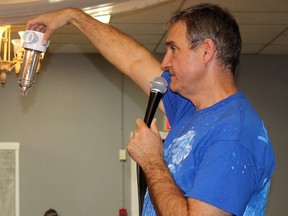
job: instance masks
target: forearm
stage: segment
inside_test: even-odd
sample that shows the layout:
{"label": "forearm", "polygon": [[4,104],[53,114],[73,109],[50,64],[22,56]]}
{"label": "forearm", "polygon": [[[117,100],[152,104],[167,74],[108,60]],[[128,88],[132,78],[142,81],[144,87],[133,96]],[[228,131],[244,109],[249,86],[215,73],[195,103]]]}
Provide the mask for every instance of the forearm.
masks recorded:
{"label": "forearm", "polygon": [[[47,44],[47,43],[54,31],[66,25],[73,25],[85,35],[99,52],[122,73],[129,77],[148,95],[150,91],[149,86],[150,81],[156,77],[161,75],[162,72],[160,62],[146,49],[139,43],[110,25],[104,24],[98,21],[78,8],[68,8],[54,11],[40,15],[28,21],[25,28],[27,30],[32,30],[44,32],[43,40],[43,44]],[[162,103],[160,103],[161,110],[164,111]]]}
{"label": "forearm", "polygon": [[182,191],[178,187],[175,183],[173,178],[164,160],[162,159],[158,159],[150,163],[148,167],[143,167],[146,177],[148,188],[152,202],[156,211],[158,216],[169,216],[176,215],[187,216],[189,215],[188,206],[188,201],[184,196]]}

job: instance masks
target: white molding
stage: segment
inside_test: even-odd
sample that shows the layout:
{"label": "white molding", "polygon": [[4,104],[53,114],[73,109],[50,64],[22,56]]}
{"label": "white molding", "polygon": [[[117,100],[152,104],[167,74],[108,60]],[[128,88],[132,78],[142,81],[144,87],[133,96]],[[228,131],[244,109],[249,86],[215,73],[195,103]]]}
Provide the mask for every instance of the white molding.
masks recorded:
{"label": "white molding", "polygon": [[20,143],[16,142],[0,142],[0,149],[9,149],[14,150],[12,149],[19,150],[20,148]]}
{"label": "white molding", "polygon": [[0,150],[15,150],[15,216],[20,216],[20,191],[19,184],[19,155],[20,143],[16,142],[0,142]]}

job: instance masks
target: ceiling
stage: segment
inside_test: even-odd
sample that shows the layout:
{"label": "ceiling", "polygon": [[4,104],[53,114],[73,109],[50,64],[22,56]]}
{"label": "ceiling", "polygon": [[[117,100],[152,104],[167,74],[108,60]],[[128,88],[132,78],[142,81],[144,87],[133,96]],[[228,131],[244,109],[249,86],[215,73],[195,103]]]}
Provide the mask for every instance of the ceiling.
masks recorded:
{"label": "ceiling", "polygon": [[[111,14],[111,19],[110,24],[118,28],[139,41],[152,52],[157,53],[165,53],[165,48],[164,43],[166,32],[164,24],[175,10],[186,8],[192,5],[204,1],[192,0],[115,0],[21,0],[8,0],[0,0],[0,25],[12,24],[12,38],[18,37],[17,32],[24,29],[24,25],[29,18],[35,14],[53,10],[65,7],[78,7],[88,12],[98,13],[103,8]],[[219,4],[221,6],[228,8],[235,17],[239,24],[243,42],[243,54],[270,54],[277,55],[288,54],[288,0],[218,0],[210,1],[206,1],[207,2]],[[91,44],[78,30],[71,26],[68,26],[56,31],[51,38],[51,42],[47,52],[52,53],[95,53],[97,51]]]}

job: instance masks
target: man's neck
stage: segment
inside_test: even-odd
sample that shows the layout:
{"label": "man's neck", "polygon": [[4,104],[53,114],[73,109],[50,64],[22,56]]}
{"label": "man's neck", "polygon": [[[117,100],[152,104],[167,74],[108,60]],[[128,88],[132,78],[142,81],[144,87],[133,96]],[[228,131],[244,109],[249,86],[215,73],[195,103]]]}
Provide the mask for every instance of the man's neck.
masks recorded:
{"label": "man's neck", "polygon": [[190,95],[189,99],[190,99],[196,108],[196,110],[199,110],[207,108],[221,101],[238,92],[238,89],[235,83],[233,75],[224,71],[221,72],[227,74],[223,75],[217,76],[217,79],[214,78],[205,80],[205,81],[202,86],[196,94],[192,95]]}

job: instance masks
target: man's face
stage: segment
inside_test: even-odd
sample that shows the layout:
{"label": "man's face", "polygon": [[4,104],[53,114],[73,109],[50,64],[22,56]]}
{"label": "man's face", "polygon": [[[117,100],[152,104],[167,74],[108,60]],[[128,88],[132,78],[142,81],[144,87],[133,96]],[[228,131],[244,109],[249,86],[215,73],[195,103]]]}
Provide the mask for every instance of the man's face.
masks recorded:
{"label": "man's face", "polygon": [[191,45],[188,40],[186,36],[187,32],[185,23],[181,22],[176,22],[170,29],[169,33],[167,37],[166,42],[167,51],[162,62],[162,69],[169,70],[171,77],[171,84],[170,86],[171,90],[180,94],[185,97],[189,97],[192,93],[193,94],[197,93],[197,88],[200,86],[198,81],[203,80],[204,72],[203,74],[204,66],[202,59],[203,59],[203,54],[201,51],[200,47],[196,49],[190,49]]}

